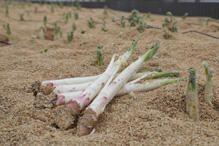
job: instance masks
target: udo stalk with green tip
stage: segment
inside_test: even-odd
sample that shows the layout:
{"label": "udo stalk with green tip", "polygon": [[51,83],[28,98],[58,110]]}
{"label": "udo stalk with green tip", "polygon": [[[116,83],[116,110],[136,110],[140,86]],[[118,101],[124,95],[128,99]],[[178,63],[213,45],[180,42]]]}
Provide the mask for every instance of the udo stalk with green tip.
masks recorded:
{"label": "udo stalk with green tip", "polygon": [[186,111],[189,115],[189,117],[195,121],[199,121],[199,103],[197,87],[196,82],[196,72],[194,68],[192,68],[188,69],[189,76],[188,81],[188,82],[186,90]]}
{"label": "udo stalk with green tip", "polygon": [[211,106],[214,106],[212,105],[213,89],[213,81],[212,79],[214,70],[211,68],[209,70],[208,65],[209,64],[205,61],[204,60],[202,64],[205,70],[206,77],[205,88],[204,98],[205,102]]}
{"label": "udo stalk with green tip", "polygon": [[97,63],[99,66],[103,65],[103,61],[102,50],[103,46],[101,45],[100,45],[96,48],[97,58]]}
{"label": "udo stalk with green tip", "polygon": [[100,92],[99,94],[93,101],[86,109],[84,114],[79,121],[78,125],[78,129],[77,133],[81,136],[89,134],[92,130],[96,124],[98,120],[98,118],[103,112],[105,108],[108,104],[119,91],[127,82],[132,75],[137,72],[138,69],[147,61],[152,58],[157,51],[160,46],[160,41],[156,41],[156,43],[142,56],[126,68],[114,79],[111,78],[108,82]]}

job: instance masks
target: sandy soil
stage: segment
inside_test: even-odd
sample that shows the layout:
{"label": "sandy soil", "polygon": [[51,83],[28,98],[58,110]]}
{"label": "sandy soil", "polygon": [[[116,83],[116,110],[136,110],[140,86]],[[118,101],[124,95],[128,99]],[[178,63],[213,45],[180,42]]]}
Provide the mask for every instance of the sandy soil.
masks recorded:
{"label": "sandy soil", "polygon": [[[75,21],[73,17],[68,24],[63,24],[63,12],[73,12],[71,7],[59,8],[55,8],[55,13],[50,13],[50,6],[33,4],[24,6],[17,4],[10,5],[9,18],[5,17],[3,6],[1,3],[0,16],[0,25],[10,23],[12,32],[12,36],[10,41],[11,45],[0,47],[0,145],[114,145],[206,145],[217,146],[219,141],[219,40],[195,33],[182,34],[182,32],[190,30],[195,30],[213,35],[219,37],[218,22],[211,21],[206,25],[206,18],[194,17],[190,17],[183,21],[180,17],[177,19],[179,27],[179,32],[172,35],[174,36],[166,41],[163,37],[163,31],[159,29],[146,29],[144,33],[139,33],[135,27],[129,27],[128,22],[126,22],[127,27],[123,28],[119,26],[119,17],[123,15],[128,17],[129,13],[127,13],[109,10],[106,20],[107,33],[100,30],[103,22],[103,9],[82,9],[78,11],[79,15],[79,20]],[[117,97],[108,105],[105,111],[101,116],[95,132],[91,135],[80,137],[76,135],[76,128],[69,127],[67,130],[57,126],[56,123],[61,122],[73,122],[70,114],[61,107],[54,107],[49,101],[51,97],[40,96],[34,97],[30,90],[31,84],[37,80],[61,79],[62,78],[100,74],[104,71],[111,57],[115,53],[122,54],[129,46],[134,37],[138,38],[139,42],[130,61],[134,61],[140,55],[144,53],[155,40],[161,40],[161,46],[156,56],[145,65],[144,68],[152,68],[160,66],[166,71],[171,71],[176,70],[182,73],[181,78],[187,77],[187,68],[194,67],[197,71],[197,76],[200,104],[200,122],[193,122],[185,112],[185,82],[169,85],[150,92],[135,93],[137,97],[136,99],[128,95]],[[57,21],[61,28],[63,37],[56,41],[42,40],[37,39],[31,42],[31,37],[43,24],[43,15],[47,15],[49,23]],[[214,88],[213,109],[203,102],[203,94],[205,77],[204,70],[201,63],[205,59],[215,71],[214,76]],[[151,19],[144,18],[147,24],[158,27],[161,27],[164,17],[159,15],[151,15]],[[104,66],[96,66],[96,48],[98,44],[103,44]],[[72,22],[76,22],[77,28],[73,41],[69,44],[66,43],[66,32],[71,28]],[[98,23],[94,29],[89,29],[87,25],[87,20],[91,17]],[[24,22],[19,21],[19,14],[24,13]],[[38,14],[34,13],[34,6],[38,7]],[[0,34],[6,34],[4,29],[0,28]],[[110,19],[114,16],[117,22],[113,23]],[[48,51],[44,53],[39,53],[47,47]],[[86,34],[80,34],[81,30],[86,30]],[[120,32],[124,33],[120,38]],[[195,23],[191,25],[186,23]]]}

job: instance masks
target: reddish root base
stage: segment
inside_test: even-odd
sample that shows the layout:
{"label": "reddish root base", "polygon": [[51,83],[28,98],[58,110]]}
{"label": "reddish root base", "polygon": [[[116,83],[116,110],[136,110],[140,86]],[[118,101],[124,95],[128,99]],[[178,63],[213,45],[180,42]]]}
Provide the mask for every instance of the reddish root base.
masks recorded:
{"label": "reddish root base", "polygon": [[72,110],[71,111],[71,112],[73,116],[79,115],[80,113],[80,105],[75,101],[71,101],[65,105]]}
{"label": "reddish root base", "polygon": [[65,96],[61,95],[58,95],[57,98],[56,105],[61,105],[65,103]]}
{"label": "reddish root base", "polygon": [[44,95],[48,95],[53,92],[53,91],[55,88],[54,86],[53,88],[53,83],[48,83],[43,89],[43,93]]}
{"label": "reddish root base", "polygon": [[85,112],[83,116],[80,119],[78,123],[77,135],[81,136],[88,135],[93,129],[96,125],[97,123],[98,117],[94,111],[92,109],[88,108]]}

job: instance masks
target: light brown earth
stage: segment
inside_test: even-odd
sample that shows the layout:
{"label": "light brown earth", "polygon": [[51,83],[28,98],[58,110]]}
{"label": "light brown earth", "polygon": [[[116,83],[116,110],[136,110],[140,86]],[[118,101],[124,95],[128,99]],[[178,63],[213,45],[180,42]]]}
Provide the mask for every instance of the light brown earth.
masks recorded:
{"label": "light brown earth", "polygon": [[[50,12],[50,6],[33,4],[23,6],[16,3],[10,5],[9,14],[9,18],[5,17],[4,11],[4,7],[1,2],[0,17],[0,26],[10,22],[12,33],[10,40],[11,45],[0,47],[0,145],[114,145],[208,145],[215,146],[219,144],[219,40],[195,33],[182,34],[182,32],[190,30],[195,30],[213,35],[219,37],[219,22],[210,20],[207,26],[206,22],[207,18],[195,17],[190,17],[183,21],[180,17],[177,17],[179,28],[178,33],[174,33],[172,38],[165,40],[163,37],[163,31],[159,29],[146,29],[144,33],[139,33],[135,27],[130,27],[127,21],[125,29],[119,26],[119,17],[123,15],[128,17],[129,13],[109,10],[106,19],[106,24],[107,32],[100,31],[103,21],[103,9],[88,9],[82,8],[79,12],[79,20],[75,21],[73,17],[68,24],[64,24],[62,14],[66,12],[73,12],[72,8],[68,7],[60,8],[56,7],[54,14]],[[110,60],[111,56],[115,53],[121,54],[128,49],[134,37],[139,38],[139,42],[135,49],[130,61],[134,61],[138,56],[143,54],[155,40],[161,40],[161,46],[154,58],[147,63],[143,68],[152,68],[160,66],[166,71],[180,71],[182,79],[187,77],[187,68],[194,67],[197,71],[197,76],[200,104],[200,122],[193,122],[185,112],[185,92],[186,82],[170,85],[148,92],[135,93],[137,98],[134,98],[128,95],[117,97],[108,105],[105,111],[101,116],[95,132],[91,135],[80,137],[76,136],[76,128],[69,127],[67,130],[56,126],[57,122],[65,124],[72,121],[71,115],[61,107],[53,108],[53,105],[48,101],[52,98],[41,96],[34,97],[29,89],[34,81],[39,80],[59,79],[71,77],[94,75],[102,73],[105,69]],[[49,24],[59,20],[58,24],[61,28],[63,37],[59,40],[53,41],[37,39],[31,42],[31,37],[43,24],[43,15],[47,15]],[[203,68],[201,64],[205,59],[215,71],[213,80],[214,82],[214,88],[213,109],[203,102],[203,96],[205,76]],[[151,15],[151,19],[144,18],[148,25],[159,27],[160,28],[165,16],[157,15]],[[104,66],[96,66],[96,48],[99,43],[103,45]],[[66,41],[66,33],[74,21],[77,25],[77,29],[73,41],[67,45]],[[87,20],[91,17],[98,23],[94,29],[89,29],[87,25]],[[24,22],[19,21],[19,14],[24,13]],[[34,13],[34,6],[38,7],[38,14]],[[110,19],[114,16],[117,22],[113,23]],[[1,28],[0,33],[6,35],[5,30]],[[81,30],[86,30],[86,34],[80,34]],[[44,53],[39,53],[47,48],[49,50]],[[194,23],[200,25],[190,25],[186,23]],[[124,33],[120,38],[120,32]]]}

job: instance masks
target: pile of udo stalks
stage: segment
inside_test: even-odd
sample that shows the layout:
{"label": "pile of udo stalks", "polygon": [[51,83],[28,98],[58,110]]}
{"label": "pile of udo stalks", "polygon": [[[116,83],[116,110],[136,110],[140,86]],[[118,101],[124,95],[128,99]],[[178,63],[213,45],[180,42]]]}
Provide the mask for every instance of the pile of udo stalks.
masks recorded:
{"label": "pile of udo stalks", "polygon": [[[102,74],[94,76],[70,78],[58,80],[54,80],[44,81],[41,84],[41,89],[45,95],[49,95],[52,92],[56,94],[56,105],[66,104],[67,107],[71,109],[72,116],[77,116],[82,115],[78,121],[77,134],[80,136],[89,134],[93,130],[97,123],[99,116],[103,113],[105,108],[115,96],[122,96],[122,95],[139,91],[147,91],[151,90],[170,84],[178,82],[184,80],[179,78],[161,78],[164,77],[178,77],[180,72],[164,72],[140,70],[141,67],[150,59],[154,56],[160,46],[160,41],[156,41],[154,45],[151,46],[144,55],[140,56],[136,61],[127,66],[127,59],[132,55],[133,50],[137,43],[137,39],[134,39],[130,47],[127,52],[120,56],[116,59],[116,55],[113,56],[106,70]],[[150,80],[155,79],[157,80]]]}

